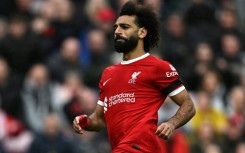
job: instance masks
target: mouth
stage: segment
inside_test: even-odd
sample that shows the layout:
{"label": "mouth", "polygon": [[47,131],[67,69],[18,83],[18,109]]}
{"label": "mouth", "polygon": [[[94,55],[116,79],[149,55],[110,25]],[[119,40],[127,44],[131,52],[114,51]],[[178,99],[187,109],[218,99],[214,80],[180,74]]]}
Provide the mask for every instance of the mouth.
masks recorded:
{"label": "mouth", "polygon": [[123,42],[127,41],[127,39],[119,35],[116,36],[114,41],[117,42]]}
{"label": "mouth", "polygon": [[125,40],[123,39],[119,39],[121,38],[114,40],[117,42],[125,42]]}

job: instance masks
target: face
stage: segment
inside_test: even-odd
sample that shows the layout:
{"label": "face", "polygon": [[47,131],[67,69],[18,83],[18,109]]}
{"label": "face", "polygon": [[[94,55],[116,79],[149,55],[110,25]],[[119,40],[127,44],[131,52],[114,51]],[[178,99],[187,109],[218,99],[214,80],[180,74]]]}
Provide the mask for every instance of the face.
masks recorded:
{"label": "face", "polygon": [[135,22],[135,17],[133,16],[120,16],[117,20],[114,26],[114,31],[115,29],[114,36],[114,42],[115,50],[120,53],[127,53],[135,49],[138,44],[139,37],[138,36],[138,31],[139,29]]}

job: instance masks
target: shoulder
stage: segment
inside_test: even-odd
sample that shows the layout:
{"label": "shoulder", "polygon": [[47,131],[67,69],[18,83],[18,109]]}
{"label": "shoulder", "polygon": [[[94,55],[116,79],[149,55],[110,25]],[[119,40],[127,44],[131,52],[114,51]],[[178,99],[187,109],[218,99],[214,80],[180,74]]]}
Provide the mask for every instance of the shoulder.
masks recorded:
{"label": "shoulder", "polygon": [[117,68],[119,64],[117,64],[109,66],[104,69],[103,73],[107,73],[114,70],[115,68],[116,70],[116,66]]}
{"label": "shoulder", "polygon": [[109,74],[114,72],[114,71],[118,66],[120,64],[114,64],[116,65],[112,65],[105,68],[102,74],[102,76],[105,76]]}
{"label": "shoulder", "polygon": [[149,59],[149,62],[153,64],[157,70],[166,71],[171,70],[175,70],[175,69],[170,62],[159,58],[151,55],[148,59]]}
{"label": "shoulder", "polygon": [[148,62],[152,63],[165,65],[169,63],[169,62],[165,60],[158,57],[156,57],[152,55],[150,55],[150,57],[149,55],[147,59],[148,61]]}

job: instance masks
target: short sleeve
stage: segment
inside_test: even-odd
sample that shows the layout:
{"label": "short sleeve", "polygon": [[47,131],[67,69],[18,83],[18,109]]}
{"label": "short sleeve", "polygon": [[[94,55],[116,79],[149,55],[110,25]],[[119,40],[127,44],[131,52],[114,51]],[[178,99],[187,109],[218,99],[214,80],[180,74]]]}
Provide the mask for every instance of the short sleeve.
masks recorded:
{"label": "short sleeve", "polygon": [[174,68],[175,67],[168,62],[164,61],[157,66],[157,67],[156,83],[159,88],[160,91],[166,96],[172,96],[176,95],[185,89],[185,88],[182,82],[179,77],[178,71]]}
{"label": "short sleeve", "polygon": [[104,106],[104,98],[105,98],[104,94],[103,83],[105,79],[108,69],[105,69],[102,74],[101,77],[100,81],[99,82],[99,98],[97,104],[101,106]]}

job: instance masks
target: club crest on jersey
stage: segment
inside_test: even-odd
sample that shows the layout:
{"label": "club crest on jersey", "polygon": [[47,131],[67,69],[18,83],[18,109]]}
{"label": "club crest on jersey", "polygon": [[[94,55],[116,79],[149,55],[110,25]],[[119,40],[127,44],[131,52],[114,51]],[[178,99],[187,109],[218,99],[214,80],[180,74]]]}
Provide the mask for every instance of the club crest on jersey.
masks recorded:
{"label": "club crest on jersey", "polygon": [[136,82],[137,76],[142,72],[140,71],[138,72],[134,72],[131,77],[133,77],[127,82],[130,84],[135,84]]}

